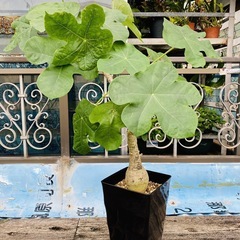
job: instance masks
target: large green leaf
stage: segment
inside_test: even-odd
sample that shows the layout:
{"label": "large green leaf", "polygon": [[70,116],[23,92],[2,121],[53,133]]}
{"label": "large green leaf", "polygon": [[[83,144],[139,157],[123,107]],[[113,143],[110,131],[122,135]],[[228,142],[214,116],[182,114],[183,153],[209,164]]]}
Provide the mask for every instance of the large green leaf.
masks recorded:
{"label": "large green leaf", "polygon": [[121,119],[121,115],[123,107],[124,106],[118,106],[116,105],[112,102],[108,102],[103,104],[102,104],[93,109],[92,113],[90,114],[89,118],[92,123],[99,123],[99,127],[98,128],[95,132],[95,141],[97,142],[106,149],[109,150],[113,150],[118,149],[122,142],[121,130],[124,126],[124,125]]}
{"label": "large green leaf", "polygon": [[26,15],[26,17],[30,22],[31,26],[32,26],[40,32],[45,32],[44,19],[46,12],[49,14],[52,14],[56,12],[65,12],[70,13],[75,16],[77,16],[79,13],[80,7],[79,3],[73,2],[46,2],[35,6],[31,9],[30,9]]}
{"label": "large green leaf", "polygon": [[84,71],[80,70],[77,66],[76,71],[77,69],[76,74],[78,74],[82,75],[84,79],[88,80],[92,80],[96,79],[99,75],[98,69],[96,68],[86,71]]}
{"label": "large green leaf", "polygon": [[95,107],[95,106],[85,99],[82,99],[84,100],[80,101],[77,107],[73,116],[74,141],[73,145],[73,149],[77,152],[81,154],[86,154],[91,150],[89,146],[89,140],[93,139],[94,137],[95,131],[97,127],[97,124],[92,124],[89,120],[89,116],[92,111]]}
{"label": "large green leaf", "polygon": [[25,16],[22,16],[14,21],[12,24],[13,29],[15,29],[15,32],[10,42],[4,49],[5,52],[9,52],[16,48],[19,44],[19,48],[22,50],[23,50],[27,41],[33,36],[37,36],[37,30],[35,29],[31,26],[30,25],[28,20],[26,20]]}
{"label": "large green leaf", "polygon": [[39,76],[37,80],[37,85],[41,92],[46,96],[51,99],[62,97],[68,93],[72,87],[73,83],[73,74],[76,73],[76,69],[71,65],[67,65],[69,66],[53,67],[49,67],[44,70]]}
{"label": "large green leaf", "polygon": [[78,62],[79,68],[85,71],[95,68],[97,63],[98,59],[105,55],[111,49],[112,45],[113,39],[112,35],[110,31],[106,29],[101,29],[105,19],[104,11],[101,7],[95,4],[92,4],[83,9],[81,13],[81,24],[79,24],[74,16],[68,13],[56,13],[52,15],[46,14],[45,19],[45,25],[47,33],[53,38],[61,39],[67,41],[67,44],[63,47],[56,51],[54,55],[53,64],[57,66],[66,65],[74,62]]}
{"label": "large green leaf", "polygon": [[121,11],[121,12],[127,16],[126,20],[122,23],[126,26],[134,33],[137,38],[141,39],[141,33],[138,29],[134,23],[134,18],[131,7],[130,6],[125,0],[113,0],[112,3],[112,5],[113,9],[117,9]]}
{"label": "large green leaf", "polygon": [[103,26],[104,29],[109,29],[112,33],[113,37],[113,41],[118,41],[120,40],[124,42],[128,39],[129,33],[126,27],[122,24],[125,20],[126,19],[126,15],[125,15],[118,10],[117,10],[105,8],[104,9],[106,16],[105,22]]}
{"label": "large green leaf", "polygon": [[117,43],[114,43],[113,47],[109,55],[106,59],[100,59],[98,62],[98,68],[100,71],[107,72],[111,74],[119,74],[123,72],[125,69],[128,73],[133,74],[137,73],[136,72],[145,70],[146,68],[150,63],[149,59],[132,45],[127,43],[119,42],[115,42]]}
{"label": "large green leaf", "polygon": [[54,53],[58,48],[66,44],[65,42],[57,39],[54,39],[47,37],[33,36],[35,37],[30,38],[26,43],[23,50],[25,54],[25,55],[30,62],[34,64],[40,64],[48,62],[50,64],[52,61]]}
{"label": "large green leaf", "polygon": [[156,52],[153,50],[149,48],[145,47],[142,47],[147,50],[148,55],[151,61],[166,61],[171,62],[170,58],[168,56],[161,52]]}
{"label": "large green leaf", "polygon": [[205,33],[201,32],[197,32],[192,30],[187,26],[180,27],[180,26],[175,25],[166,19],[164,19],[164,22],[163,37],[169,46],[180,49],[185,49],[184,55],[185,54],[186,61],[189,63],[194,67],[204,67],[206,63],[202,52],[205,52],[206,56],[213,58],[220,58],[217,52],[213,49],[211,44],[210,41],[206,40],[199,40],[205,36]]}
{"label": "large green leaf", "polygon": [[51,14],[46,13],[45,18],[44,17],[45,22],[46,30],[49,36],[53,38],[61,39],[66,41],[69,42],[73,41],[79,38],[79,37],[83,39],[85,39],[84,38],[80,32],[82,32],[83,28],[81,24],[78,24],[77,19],[70,13],[62,12],[58,13],[57,11],[57,13]]}
{"label": "large green leaf", "polygon": [[176,70],[171,63],[165,62],[157,62],[150,65],[146,71],[138,73],[133,76],[120,76],[114,79],[110,85],[109,92],[110,97],[115,104],[128,104],[124,109],[122,115],[122,119],[127,128],[137,136],[140,136],[148,132],[151,126],[151,118],[155,115],[160,123],[163,130],[167,135],[176,138],[184,138],[194,135],[197,124],[197,117],[191,106],[197,104],[201,99],[201,97],[197,90],[192,84],[182,80],[180,81]]}

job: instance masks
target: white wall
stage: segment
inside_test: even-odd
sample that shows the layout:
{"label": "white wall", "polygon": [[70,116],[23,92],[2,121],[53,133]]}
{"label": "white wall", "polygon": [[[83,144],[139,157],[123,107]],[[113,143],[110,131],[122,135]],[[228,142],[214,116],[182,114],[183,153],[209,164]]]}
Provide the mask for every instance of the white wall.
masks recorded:
{"label": "white wall", "polygon": [[[26,11],[33,6],[44,2],[60,2],[63,0],[0,0],[0,15],[10,15],[16,13],[21,13],[24,11]],[[81,4],[91,3],[93,2],[100,3],[104,5],[109,5],[111,4],[111,0],[69,0],[65,0],[65,2],[72,1],[78,2]]]}

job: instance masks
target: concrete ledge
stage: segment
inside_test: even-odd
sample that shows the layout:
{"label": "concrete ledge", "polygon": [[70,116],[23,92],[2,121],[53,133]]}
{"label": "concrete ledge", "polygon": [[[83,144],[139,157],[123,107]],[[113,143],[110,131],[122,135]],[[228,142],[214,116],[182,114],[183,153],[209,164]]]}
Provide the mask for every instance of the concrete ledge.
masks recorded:
{"label": "concrete ledge", "polygon": [[[66,219],[60,218],[62,219],[10,219],[0,220],[0,239],[9,240],[17,239],[18,240],[62,240],[60,239],[69,240],[109,240],[107,224],[106,223],[106,218],[94,218]],[[167,216],[165,224],[163,240],[210,240],[240,240],[240,216],[179,216],[177,217]]]}

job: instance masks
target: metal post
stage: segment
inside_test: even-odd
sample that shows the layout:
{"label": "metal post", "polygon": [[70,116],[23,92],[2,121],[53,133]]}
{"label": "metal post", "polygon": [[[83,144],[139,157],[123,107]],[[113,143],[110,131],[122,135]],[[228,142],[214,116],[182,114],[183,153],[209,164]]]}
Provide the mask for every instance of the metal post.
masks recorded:
{"label": "metal post", "polygon": [[[230,0],[229,18],[228,23],[228,32],[227,51],[227,57],[232,57],[233,55],[233,44],[234,32],[235,16],[235,12],[236,0]],[[231,83],[231,73],[229,73],[229,71],[226,72],[225,81],[226,86],[227,84]],[[223,147],[221,147],[221,153],[222,155],[226,155],[227,151],[227,149]],[[230,63],[229,65],[229,63],[225,65],[226,69],[227,70],[228,70],[232,68],[232,64]],[[227,104],[228,98],[228,94],[225,94],[225,98],[224,100]],[[226,89],[226,93],[228,93],[230,89],[227,87]]]}
{"label": "metal post", "polygon": [[24,93],[24,83],[23,76],[21,75],[19,75],[20,91],[18,95],[19,99],[20,97],[21,110],[22,128],[21,137],[20,137],[23,142],[23,153],[25,158],[29,157],[28,156],[28,151],[27,140],[29,136],[27,136],[26,118],[26,115],[25,102],[24,98],[26,98],[26,95]]}
{"label": "metal post", "polygon": [[68,97],[67,95],[65,96],[60,98],[59,101],[60,119],[60,127],[61,145],[61,156],[64,158],[70,158],[70,146],[69,142],[70,142],[69,123],[68,103]]}
{"label": "metal post", "polygon": [[178,143],[177,139],[174,139],[173,142],[173,157],[177,157],[177,143]]}

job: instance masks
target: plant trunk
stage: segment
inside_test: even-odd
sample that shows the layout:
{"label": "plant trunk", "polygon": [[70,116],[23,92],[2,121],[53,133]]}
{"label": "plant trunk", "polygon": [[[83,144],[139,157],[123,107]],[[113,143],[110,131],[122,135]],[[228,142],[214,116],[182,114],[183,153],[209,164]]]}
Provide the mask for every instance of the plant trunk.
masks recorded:
{"label": "plant trunk", "polygon": [[149,179],[148,173],[142,165],[141,155],[139,151],[137,143],[137,139],[132,132],[128,131],[128,138],[129,158],[129,166],[126,172],[125,179],[126,184],[128,189],[131,190],[143,193],[146,191],[148,185]]}

